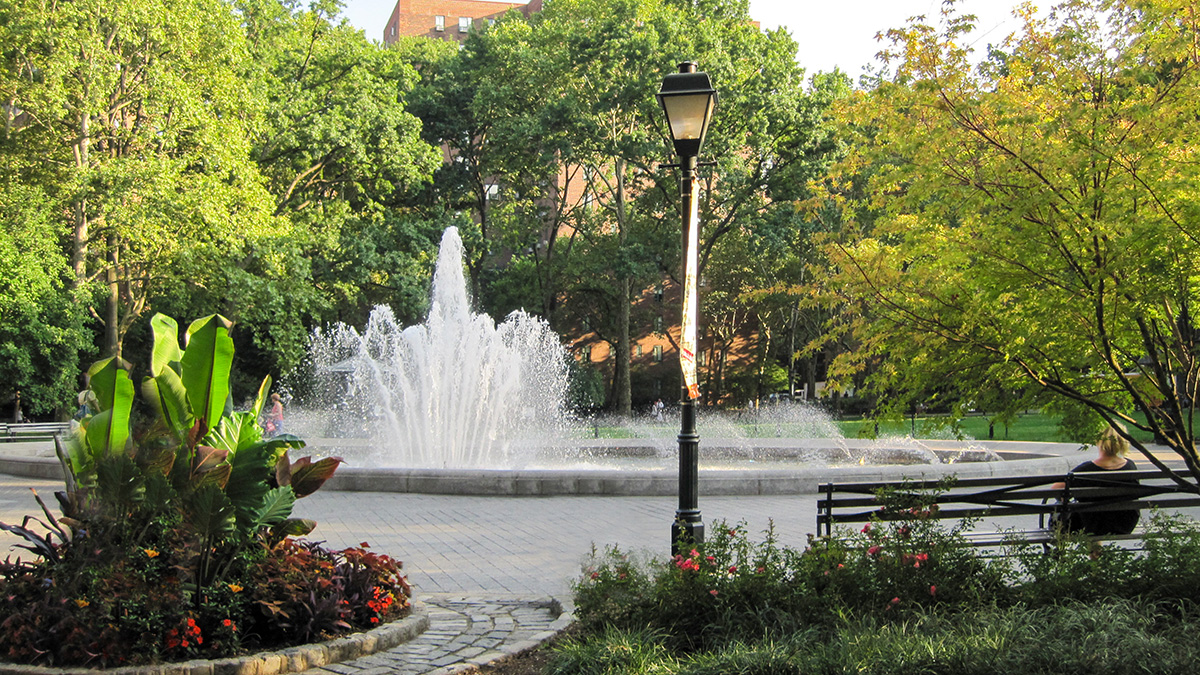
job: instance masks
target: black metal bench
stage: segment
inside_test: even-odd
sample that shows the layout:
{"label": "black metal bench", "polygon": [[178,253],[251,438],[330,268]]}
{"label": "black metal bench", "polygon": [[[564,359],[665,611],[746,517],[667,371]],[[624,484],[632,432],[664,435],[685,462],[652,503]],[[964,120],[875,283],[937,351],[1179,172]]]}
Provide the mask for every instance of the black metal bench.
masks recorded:
{"label": "black metal bench", "polygon": [[[832,536],[834,525],[909,518],[911,514],[888,509],[877,493],[889,488],[894,497],[934,504],[922,517],[953,520],[976,518],[992,521],[999,519],[1022,517],[1011,529],[964,533],[965,542],[974,546],[1000,546],[1016,537],[1028,543],[1049,544],[1055,540],[1055,533],[1050,525],[1051,517],[1066,518],[1073,514],[1136,509],[1141,511],[1157,507],[1166,510],[1200,506],[1200,495],[1157,470],[1120,472],[1111,477],[1095,471],[1044,476],[1000,478],[996,477],[959,479],[948,486],[938,481],[831,483],[822,484],[817,506],[817,535]],[[1119,540],[1140,539],[1144,532],[1140,527],[1130,534],[1093,537],[1098,540]],[[1038,516],[1037,528],[1028,528],[1029,516]],[[1061,482],[1067,486],[1058,490],[1051,486]],[[1126,482],[1133,478],[1139,480],[1137,484]]]}
{"label": "black metal bench", "polygon": [[0,423],[0,441],[24,441],[51,440],[57,436],[63,436],[71,433],[71,422],[59,422],[41,423],[35,422],[33,423]]}

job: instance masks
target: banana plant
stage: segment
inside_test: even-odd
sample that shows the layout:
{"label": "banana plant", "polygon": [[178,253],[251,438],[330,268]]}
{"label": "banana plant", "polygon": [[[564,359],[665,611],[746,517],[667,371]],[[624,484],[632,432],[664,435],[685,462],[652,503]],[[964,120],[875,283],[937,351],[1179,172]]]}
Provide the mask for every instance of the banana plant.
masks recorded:
{"label": "banana plant", "polygon": [[[181,499],[189,523],[204,523],[204,539],[240,534],[252,537],[266,534],[269,539],[311,531],[310,522],[291,518],[292,504],[324,483],[341,462],[341,458],[326,458],[313,463],[308,457],[291,464],[286,451],[304,446],[303,440],[288,434],[265,439],[257,421],[271,388],[271,377],[263,379],[250,411],[234,412],[229,385],[235,347],[229,333],[233,323],[217,314],[192,321],[185,333],[185,346],[179,344],[179,324],[169,316],[157,314],[149,321],[153,340],[149,371],[141,384],[141,393],[173,443],[134,448],[130,444],[129,414],[133,403],[133,386],[125,366],[111,359],[97,363],[89,372],[101,411],[86,421],[77,442],[78,450],[71,453],[71,472],[79,485],[93,484],[101,458],[128,455],[143,472],[165,475]],[[144,492],[129,464],[106,469],[104,474],[119,482],[114,493],[136,500]]]}

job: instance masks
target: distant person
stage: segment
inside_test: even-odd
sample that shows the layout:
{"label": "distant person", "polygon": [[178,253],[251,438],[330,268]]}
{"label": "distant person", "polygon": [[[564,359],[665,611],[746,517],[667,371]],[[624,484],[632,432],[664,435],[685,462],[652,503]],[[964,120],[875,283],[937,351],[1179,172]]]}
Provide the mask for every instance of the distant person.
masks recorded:
{"label": "distant person", "polygon": [[95,395],[89,388],[78,393],[77,400],[80,405],[72,419],[80,422],[90,415],[98,412],[98,405]]}
{"label": "distant person", "polygon": [[21,405],[21,395],[19,389],[15,393],[13,419],[12,417],[14,423],[23,423],[25,419],[22,412]]}
{"label": "distant person", "polygon": [[[1121,476],[1115,472],[1137,471],[1137,467],[1134,461],[1125,457],[1129,450],[1129,444],[1112,426],[1102,434],[1098,444],[1099,454],[1097,458],[1080,464],[1073,469],[1071,473],[1109,473],[1100,480],[1077,479],[1074,486],[1091,487],[1110,485],[1114,482],[1125,484],[1138,484],[1137,478]],[[1127,534],[1133,531],[1139,521],[1139,512],[1136,508],[1088,513],[1073,513],[1063,525],[1064,529],[1071,532],[1082,532],[1097,536],[1117,534]],[[1065,483],[1060,482],[1053,485],[1057,489],[1065,488]],[[1097,500],[1079,499],[1080,503]]]}
{"label": "distant person", "polygon": [[265,425],[266,437],[272,437],[283,433],[283,409],[280,394],[276,393],[270,394],[271,407],[266,416]]}
{"label": "distant person", "polygon": [[657,399],[653,405],[653,413],[656,420],[660,422],[664,421],[664,409],[665,407],[663,402],[661,399]]}

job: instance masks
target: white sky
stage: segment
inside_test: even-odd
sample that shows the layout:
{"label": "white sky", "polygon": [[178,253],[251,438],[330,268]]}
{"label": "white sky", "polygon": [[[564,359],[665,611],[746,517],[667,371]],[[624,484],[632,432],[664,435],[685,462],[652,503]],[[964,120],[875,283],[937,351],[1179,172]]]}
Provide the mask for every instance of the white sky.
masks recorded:
{"label": "white sky", "polygon": [[[941,0],[750,0],[751,16],[765,28],[786,27],[799,45],[798,60],[810,75],[818,71],[831,71],[836,65],[855,79],[883,46],[875,40],[876,33],[904,25],[908,17],[924,13],[933,22],[941,9]],[[960,11],[975,14],[978,18],[974,44],[978,54],[984,54],[988,43],[999,43],[1005,36],[1020,26],[1011,16],[1011,9],[1019,4],[1020,0],[961,0]],[[396,0],[345,0],[344,16],[371,40],[380,40],[384,24],[390,16]],[[1044,10],[1057,0],[1033,0],[1034,5]]]}

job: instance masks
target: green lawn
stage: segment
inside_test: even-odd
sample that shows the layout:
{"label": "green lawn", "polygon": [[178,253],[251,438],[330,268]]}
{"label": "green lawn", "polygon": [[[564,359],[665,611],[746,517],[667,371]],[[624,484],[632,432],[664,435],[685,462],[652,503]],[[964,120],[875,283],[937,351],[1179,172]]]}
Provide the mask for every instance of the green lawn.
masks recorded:
{"label": "green lawn", "polygon": [[[961,437],[989,441],[989,418],[982,415],[972,415],[959,420],[957,429],[951,427],[947,416],[924,415],[897,421],[878,422],[877,432],[875,421],[859,418],[839,420],[834,423],[845,438],[864,438],[911,435],[913,431],[918,438],[952,438]],[[991,440],[1003,440],[1037,442],[1067,442],[1059,433],[1058,417],[1036,412],[1027,412],[1008,425],[997,423],[992,430]],[[585,435],[603,438],[630,438],[647,436],[666,437],[677,433],[677,421],[668,420],[664,423],[631,427],[608,425],[588,428]],[[765,422],[738,424],[746,437],[755,438],[784,437],[810,437],[818,434],[813,424]],[[1135,437],[1147,442],[1152,440],[1151,434],[1135,432]],[[702,437],[707,429],[702,418],[698,423]],[[1140,420],[1145,418],[1140,415],[1134,415]]]}

